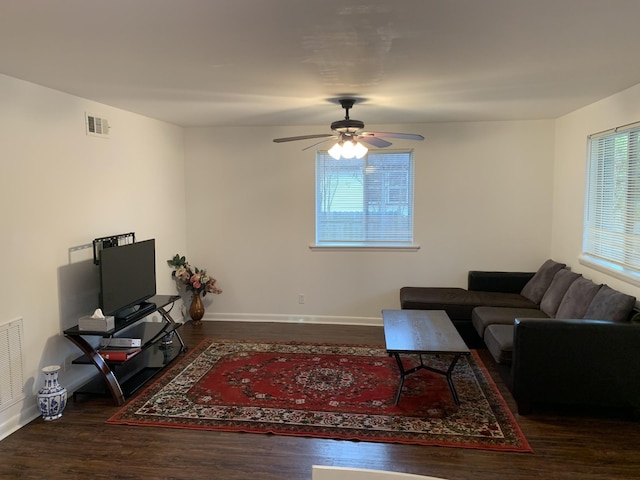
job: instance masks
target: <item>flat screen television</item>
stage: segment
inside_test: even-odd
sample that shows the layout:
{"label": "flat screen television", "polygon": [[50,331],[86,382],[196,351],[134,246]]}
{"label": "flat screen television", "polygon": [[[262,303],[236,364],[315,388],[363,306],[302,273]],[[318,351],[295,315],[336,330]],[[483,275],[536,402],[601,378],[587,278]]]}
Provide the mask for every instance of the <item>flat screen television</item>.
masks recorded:
{"label": "flat screen television", "polygon": [[136,314],[140,308],[147,306],[145,301],[156,294],[156,279],[155,240],[152,239],[125,245],[105,248],[100,251],[99,267],[100,271],[100,287],[99,304],[105,316],[112,315],[120,319]]}

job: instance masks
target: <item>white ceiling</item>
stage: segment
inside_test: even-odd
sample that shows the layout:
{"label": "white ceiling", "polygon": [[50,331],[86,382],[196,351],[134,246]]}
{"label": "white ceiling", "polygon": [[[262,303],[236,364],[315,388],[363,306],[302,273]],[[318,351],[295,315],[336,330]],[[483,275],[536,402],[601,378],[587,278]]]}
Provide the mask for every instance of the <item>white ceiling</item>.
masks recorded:
{"label": "white ceiling", "polygon": [[375,124],[555,118],[640,82],[640,0],[101,0],[0,0],[0,73],[182,126],[256,125],[318,125],[341,119],[344,113],[334,99],[349,95],[361,100],[351,112],[351,117]]}

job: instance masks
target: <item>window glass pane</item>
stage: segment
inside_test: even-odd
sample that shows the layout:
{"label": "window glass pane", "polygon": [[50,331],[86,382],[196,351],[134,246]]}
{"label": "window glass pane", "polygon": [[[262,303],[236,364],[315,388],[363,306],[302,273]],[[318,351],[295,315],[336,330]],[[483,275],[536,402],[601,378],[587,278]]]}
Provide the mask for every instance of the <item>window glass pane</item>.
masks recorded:
{"label": "window glass pane", "polygon": [[640,127],[610,133],[589,140],[589,147],[583,244],[583,253],[609,265],[615,269],[620,269],[634,273],[640,273],[640,153],[638,146]]}
{"label": "window glass pane", "polygon": [[413,155],[411,151],[396,151],[394,152],[371,152],[362,159],[342,159],[336,160],[325,152],[318,152],[316,159],[316,245],[409,245],[413,243]]}

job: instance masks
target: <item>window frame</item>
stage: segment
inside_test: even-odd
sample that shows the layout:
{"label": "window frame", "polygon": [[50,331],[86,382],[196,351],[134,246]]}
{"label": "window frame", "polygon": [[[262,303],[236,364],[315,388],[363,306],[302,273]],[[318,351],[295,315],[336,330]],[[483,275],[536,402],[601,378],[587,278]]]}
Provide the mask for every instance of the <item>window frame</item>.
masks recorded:
{"label": "window frame", "polygon": [[[413,149],[399,149],[395,150],[371,150],[361,159],[345,159],[335,160],[324,150],[317,151],[315,161],[315,208],[314,212],[315,222],[315,242],[309,247],[313,250],[352,250],[356,249],[389,251],[387,250],[414,251],[420,248],[414,241],[415,229],[414,221],[415,217],[414,191],[415,167],[415,154]],[[330,240],[322,239],[321,229],[320,206],[323,200],[320,183],[325,177],[319,178],[320,162],[349,162],[355,165],[359,162],[363,163],[358,168],[363,180],[367,178],[367,169],[370,165],[370,158],[407,154],[409,158],[409,169],[406,189],[408,198],[406,202],[401,202],[401,207],[409,209],[410,239],[399,241],[391,238],[370,240],[363,239],[353,240],[345,238]],[[371,207],[374,202],[367,202],[367,184],[363,182],[362,189],[362,228],[369,233],[368,229],[372,224],[368,223],[366,217],[371,214],[367,206]],[[385,199],[382,205],[386,208],[391,205],[390,200],[386,198],[396,189],[390,182],[386,182],[380,192]]]}
{"label": "window frame", "polygon": [[635,285],[640,285],[640,122],[631,124],[590,135],[587,141],[587,163],[585,175],[585,197],[583,224],[582,248],[579,263]]}

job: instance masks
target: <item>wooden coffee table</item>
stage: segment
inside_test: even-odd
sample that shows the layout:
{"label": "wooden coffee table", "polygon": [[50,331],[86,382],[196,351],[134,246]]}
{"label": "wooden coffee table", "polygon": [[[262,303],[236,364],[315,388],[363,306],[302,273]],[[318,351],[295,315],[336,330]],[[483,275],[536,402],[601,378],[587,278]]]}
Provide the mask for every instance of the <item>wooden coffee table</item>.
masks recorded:
{"label": "wooden coffee table", "polygon": [[[470,351],[444,310],[382,310],[386,346],[387,352],[395,357],[400,373],[400,381],[395,398],[396,405],[399,401],[405,378],[409,375],[421,369],[425,369],[445,376],[456,405],[461,405],[452,378],[452,372],[461,355],[469,355]],[[423,355],[437,355],[440,354],[452,354],[453,358],[447,370],[442,370],[426,365],[423,360]],[[420,365],[405,370],[400,354],[411,355],[418,355],[420,359]]]}

